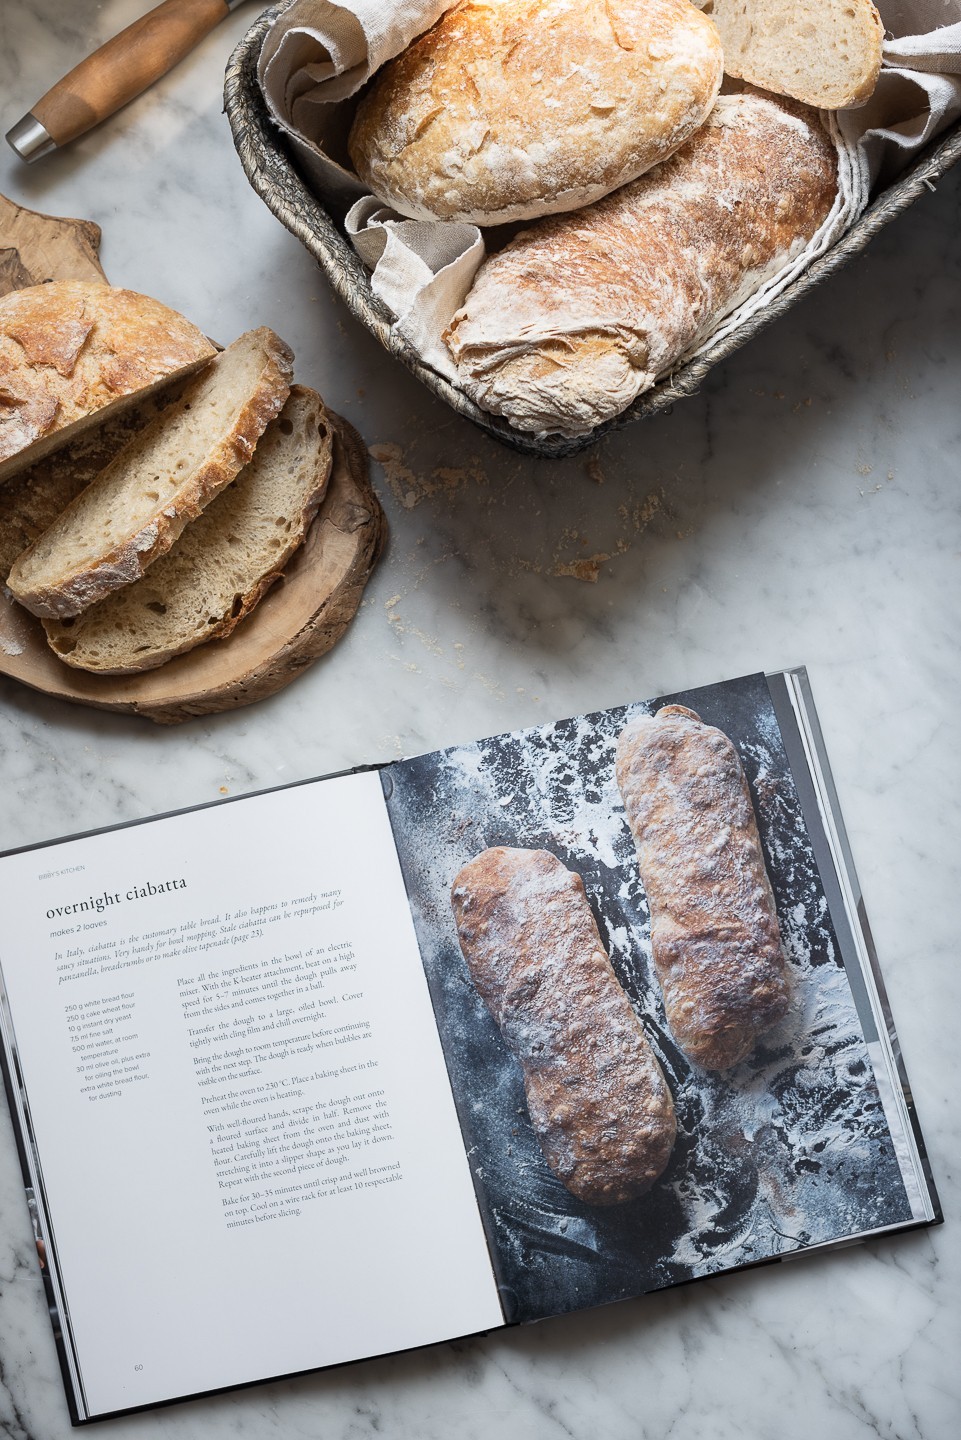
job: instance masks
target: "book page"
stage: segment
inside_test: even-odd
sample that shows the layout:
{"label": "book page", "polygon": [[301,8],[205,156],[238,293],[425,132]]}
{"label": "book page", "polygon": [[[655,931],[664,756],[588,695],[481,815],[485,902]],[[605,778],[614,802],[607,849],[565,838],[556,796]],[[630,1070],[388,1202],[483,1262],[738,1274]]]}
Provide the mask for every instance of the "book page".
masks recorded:
{"label": "book page", "polygon": [[84,1396],[86,1414],[95,1414],[401,1349],[500,1325],[503,1320],[378,777],[373,772],[316,782],[5,857],[0,864],[5,933],[0,958]]}

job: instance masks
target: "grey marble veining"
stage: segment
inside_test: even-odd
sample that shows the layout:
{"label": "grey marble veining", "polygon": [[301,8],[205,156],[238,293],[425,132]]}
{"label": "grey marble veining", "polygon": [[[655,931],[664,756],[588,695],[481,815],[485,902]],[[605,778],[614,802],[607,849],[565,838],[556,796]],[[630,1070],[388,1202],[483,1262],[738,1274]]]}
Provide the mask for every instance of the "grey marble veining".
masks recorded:
{"label": "grey marble veining", "polygon": [[[487,440],[425,391],[343,311],[308,256],[247,187],[220,108],[226,56],[257,11],[243,5],[159,86],[70,149],[28,169],[2,147],[0,190],[29,207],[98,221],[109,278],[164,298],[224,342],[256,324],[272,324],[295,348],[298,374],[358,427],[375,456],[374,477],[391,521],[391,544],[345,641],[286,691],[256,707],[172,729],[60,704],[0,680],[0,846],[6,847],[441,745],[767,667],[807,664],[947,1220],[941,1229],[867,1244],[535,1326],[133,1417],[110,1425],[116,1437],[369,1437],[600,1436],[607,1440],[727,1440],[821,1434],[836,1440],[943,1440],[961,1421],[958,1210],[957,897],[961,892],[959,606],[961,442],[961,171],[953,172],[875,241],[865,255],[713,373],[701,394],[567,462],[525,460]],[[0,1433],[21,1440],[58,1440],[70,1431],[34,1257],[6,1110],[0,1116]],[[142,0],[4,0],[0,14],[0,90],[7,129],[82,52],[143,12]]]}

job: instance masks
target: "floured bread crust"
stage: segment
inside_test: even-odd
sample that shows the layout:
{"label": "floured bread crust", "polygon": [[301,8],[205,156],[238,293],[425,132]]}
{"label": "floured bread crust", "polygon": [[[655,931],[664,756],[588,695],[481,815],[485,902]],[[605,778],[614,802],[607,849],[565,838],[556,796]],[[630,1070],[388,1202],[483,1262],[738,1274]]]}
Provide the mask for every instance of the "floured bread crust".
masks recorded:
{"label": "floured bread crust", "polygon": [[646,1192],[665,1169],[677,1133],[673,1103],[663,1075],[639,1021],[609,962],[579,876],[567,870],[551,852],[497,847],[482,852],[459,871],[452,888],[452,904],[461,946],[471,977],[522,1069],[530,1116],[548,1166],[578,1199],[597,1205],[619,1204]]}
{"label": "floured bread crust", "polygon": [[358,173],[376,195],[413,218],[440,218],[490,225],[573,209],[588,204],[644,172],[678,148],[702,122],[712,106],[722,79],[723,59],[715,26],[686,0],[464,0],[378,73],[356,116],[348,145]]}
{"label": "floured bread crust", "polygon": [[654,717],[640,716],[622,731],[617,744],[616,777],[637,850],[641,878],[649,901],[654,965],[662,988],[669,1025],[679,1045],[694,1063],[707,1069],[727,1069],[752,1053],[758,1038],[786,1015],[789,991],[778,921],[749,791],[737,752],[728,737],[683,706],[666,706]]}
{"label": "floured bread crust", "polygon": [[0,480],[31,464],[119,405],[133,402],[175,375],[192,373],[215,354],[215,349],[199,330],[178,313],[150,297],[94,281],[56,281],[10,293],[0,300]]}
{"label": "floured bread crust", "polygon": [[829,214],[837,194],[837,152],[814,112],[792,103],[747,93],[721,97],[703,127],[668,161],[581,213],[544,220],[522,231],[481,265],[470,292],[445,334],[463,389],[483,408],[508,418],[519,430],[580,435],[615,416],[668,371],[769,275],[775,273],[814,235]]}

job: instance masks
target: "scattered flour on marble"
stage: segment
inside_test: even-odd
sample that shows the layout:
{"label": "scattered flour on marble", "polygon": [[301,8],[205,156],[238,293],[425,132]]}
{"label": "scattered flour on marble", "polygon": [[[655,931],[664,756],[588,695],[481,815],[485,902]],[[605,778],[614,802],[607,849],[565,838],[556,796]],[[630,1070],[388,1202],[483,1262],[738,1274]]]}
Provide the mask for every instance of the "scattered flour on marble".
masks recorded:
{"label": "scattered flour on marble", "polygon": [[393,442],[383,442],[370,446],[370,455],[381,467],[390,490],[405,510],[414,509],[429,497],[448,494],[471,483],[478,490],[489,483],[487,475],[478,459],[471,459],[467,464],[459,466],[437,466],[427,473],[416,470],[406,462],[404,448]]}
{"label": "scattered flour on marble", "polygon": [[[437,465],[425,471],[410,463],[407,450],[398,443],[384,441],[370,446],[370,457],[380,466],[390,493],[403,510],[412,511],[426,501],[452,500],[461,492],[469,493],[469,503],[487,511],[501,507],[509,490],[514,509],[509,533],[514,543],[513,553],[501,556],[499,550],[488,557],[488,563],[512,575],[528,573],[597,584],[607,566],[626,554],[655,522],[669,523],[670,516],[665,489],[660,485],[637,499],[630,485],[628,498],[611,512],[599,518],[592,495],[585,495],[584,518],[579,525],[565,525],[553,534],[536,494],[528,501],[513,488],[510,473],[497,485],[477,457],[456,465]],[[605,483],[600,459],[595,454],[585,464],[584,471],[592,486]],[[594,532],[602,522],[606,533],[600,536],[586,531],[588,524]]]}

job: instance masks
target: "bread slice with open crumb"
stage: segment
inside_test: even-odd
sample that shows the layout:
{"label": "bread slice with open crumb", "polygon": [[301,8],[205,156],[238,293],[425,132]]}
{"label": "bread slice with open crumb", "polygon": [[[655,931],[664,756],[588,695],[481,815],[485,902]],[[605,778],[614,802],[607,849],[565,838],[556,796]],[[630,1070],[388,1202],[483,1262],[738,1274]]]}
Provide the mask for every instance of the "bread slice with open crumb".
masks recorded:
{"label": "bread slice with open crumb", "polygon": [[34,614],[50,619],[72,616],[116,590],[131,583],[168,550],[183,530],[248,462],[263,431],[284,405],[289,393],[294,356],[284,342],[268,328],[248,332],[219,354],[175,403],[123,448],[98,477],[13,564],[6,583],[16,599]]}
{"label": "bread slice with open crumb", "polygon": [[884,26],[872,0],[705,0],[699,7],[713,18],[721,37],[726,73],[766,90],[791,97],[813,106],[830,110],[852,108],[865,104],[875,89],[881,63]]}
{"label": "bread slice with open crumb", "polygon": [[132,408],[110,407],[97,425],[77,433],[73,439],[0,484],[0,583],[5,583],[8,574],[19,555],[41,535],[99,474],[132,438],[181,396],[186,382],[179,379],[171,385],[138,400]]}
{"label": "bread slice with open crumb", "polygon": [[323,498],[332,462],[333,431],[320,397],[306,387],[294,386],[282,413],[267,428],[249,464],[182,534],[176,544],[139,580],[90,607],[75,618],[44,621],[49,645],[60,658],[73,667],[103,674],[126,674],[150,669],[206,641],[228,635],[282,574],[284,565],[303,540]]}

